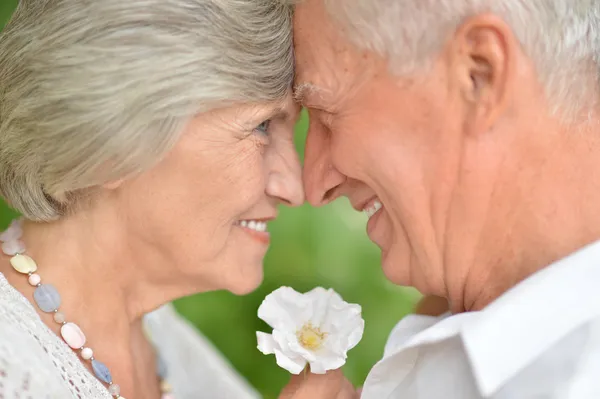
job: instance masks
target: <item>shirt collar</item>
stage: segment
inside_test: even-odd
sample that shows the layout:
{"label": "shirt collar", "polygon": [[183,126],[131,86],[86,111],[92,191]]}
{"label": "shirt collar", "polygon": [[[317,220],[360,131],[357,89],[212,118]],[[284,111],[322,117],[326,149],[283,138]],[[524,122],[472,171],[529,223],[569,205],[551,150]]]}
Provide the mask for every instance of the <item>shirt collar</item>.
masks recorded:
{"label": "shirt collar", "polygon": [[561,260],[539,271],[508,291],[485,308],[474,318],[467,319],[460,329],[466,353],[470,361],[476,382],[480,391],[483,396],[491,395],[534,360],[568,334],[592,319],[600,316],[600,302],[597,291],[600,280],[600,241],[584,248]]}

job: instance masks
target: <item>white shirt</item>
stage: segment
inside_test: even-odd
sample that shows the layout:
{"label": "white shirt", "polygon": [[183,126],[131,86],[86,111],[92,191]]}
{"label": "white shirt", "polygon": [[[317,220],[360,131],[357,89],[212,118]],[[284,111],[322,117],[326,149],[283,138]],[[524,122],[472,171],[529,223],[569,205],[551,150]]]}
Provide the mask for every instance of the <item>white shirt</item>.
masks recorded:
{"label": "white shirt", "polygon": [[508,291],[481,311],[437,317],[411,315],[405,318],[394,328],[386,345],[383,359],[376,364],[367,377],[361,399],[470,399],[479,398],[504,399],[600,399],[600,242],[597,242],[538,272]]}

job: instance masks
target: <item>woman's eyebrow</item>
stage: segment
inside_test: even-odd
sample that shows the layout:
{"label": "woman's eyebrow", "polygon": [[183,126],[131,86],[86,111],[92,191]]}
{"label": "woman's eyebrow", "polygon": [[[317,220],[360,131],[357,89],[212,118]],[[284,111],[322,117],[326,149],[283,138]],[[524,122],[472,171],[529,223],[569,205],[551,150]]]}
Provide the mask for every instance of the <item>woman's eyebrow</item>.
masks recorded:
{"label": "woman's eyebrow", "polygon": [[285,121],[291,118],[291,113],[283,107],[282,108],[281,106],[276,108],[269,113],[270,116],[266,119]]}

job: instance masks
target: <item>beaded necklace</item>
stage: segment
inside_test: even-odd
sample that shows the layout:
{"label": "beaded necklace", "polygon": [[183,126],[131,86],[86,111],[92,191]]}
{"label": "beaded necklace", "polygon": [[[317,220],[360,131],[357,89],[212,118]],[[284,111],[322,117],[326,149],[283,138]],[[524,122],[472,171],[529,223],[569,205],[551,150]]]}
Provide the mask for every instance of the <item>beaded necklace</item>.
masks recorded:
{"label": "beaded necklace", "polygon": [[[113,381],[110,371],[106,365],[94,357],[94,351],[86,345],[86,336],[78,325],[72,322],[68,322],[64,314],[59,311],[61,300],[60,294],[52,284],[42,284],[41,276],[37,272],[38,267],[35,261],[25,253],[26,248],[21,239],[23,233],[21,224],[19,220],[14,220],[5,232],[0,233],[0,239],[2,251],[5,255],[10,256],[10,263],[14,270],[23,275],[27,275],[29,284],[35,288],[33,295],[35,302],[40,310],[46,313],[51,313],[55,322],[61,325],[60,336],[85,361],[90,362],[94,375],[107,386],[108,392],[116,399],[125,399],[120,393],[120,386]],[[174,399],[171,393],[171,389],[166,380],[167,372],[163,359],[157,353],[157,374],[159,378],[162,399]]]}

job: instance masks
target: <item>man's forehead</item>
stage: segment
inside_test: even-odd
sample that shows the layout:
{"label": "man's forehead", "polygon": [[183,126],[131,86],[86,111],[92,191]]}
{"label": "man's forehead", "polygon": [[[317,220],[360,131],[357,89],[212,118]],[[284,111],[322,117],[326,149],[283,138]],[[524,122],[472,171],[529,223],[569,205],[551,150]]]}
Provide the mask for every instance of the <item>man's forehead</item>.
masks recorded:
{"label": "man's forehead", "polygon": [[357,52],[355,48],[331,21],[323,6],[323,0],[308,0],[298,4],[295,16],[294,35],[296,67],[296,75],[294,85],[294,98],[303,105],[320,107],[334,101],[341,90],[355,79],[355,75],[362,67],[363,60],[362,52]]}
{"label": "man's forehead", "polygon": [[314,100],[324,98],[331,90],[331,86],[334,82],[337,72],[337,66],[332,66],[336,61],[327,47],[328,43],[312,42],[314,43],[305,43],[302,49],[296,53],[296,65],[294,87],[294,98],[299,102],[303,104],[305,100]]}
{"label": "man's forehead", "polygon": [[294,29],[294,39],[296,72],[295,87],[301,93],[311,93],[318,92],[325,86],[322,81],[327,81],[329,77],[323,75],[328,75],[338,68],[331,66],[336,60],[336,46],[340,40],[335,33],[335,29],[329,21],[324,9],[323,0],[305,0],[296,6]]}

